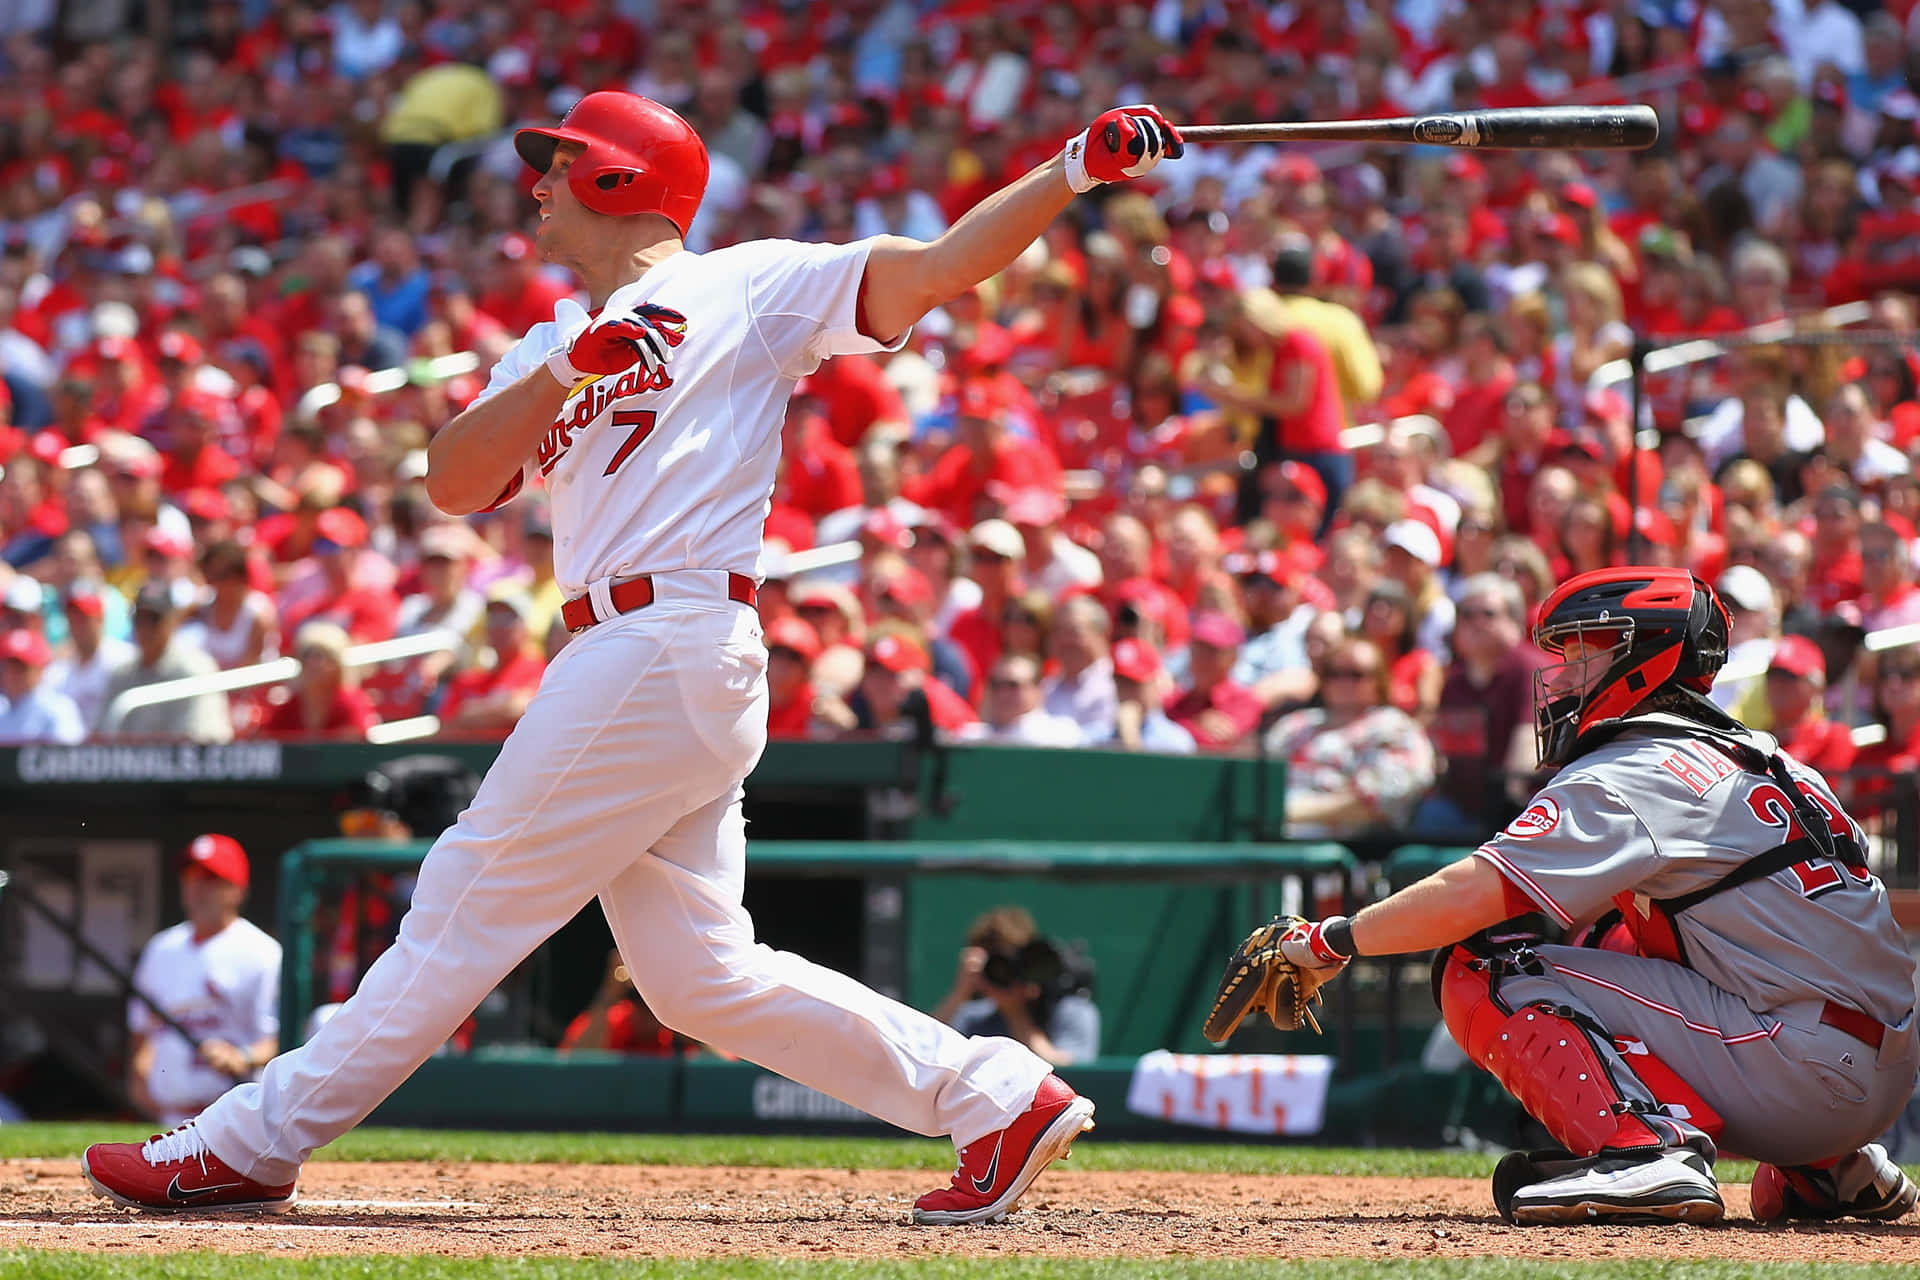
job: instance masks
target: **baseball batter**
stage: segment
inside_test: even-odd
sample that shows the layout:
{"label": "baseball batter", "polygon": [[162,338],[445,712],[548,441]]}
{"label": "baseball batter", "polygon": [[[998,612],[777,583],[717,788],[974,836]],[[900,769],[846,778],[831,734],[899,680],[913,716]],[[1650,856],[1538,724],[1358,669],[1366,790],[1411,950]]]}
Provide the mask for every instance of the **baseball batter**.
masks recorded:
{"label": "baseball batter", "polygon": [[594,309],[563,303],[498,362],[484,395],[437,433],[429,452],[428,494],[441,509],[457,515],[497,506],[538,475],[551,493],[556,576],[570,598],[563,616],[577,636],[558,656],[473,802],[428,854],[398,939],[324,1029],[181,1127],[145,1143],[90,1146],[82,1164],[95,1190],[122,1204],[157,1211],[289,1207],[303,1160],[359,1122],[445,1040],[487,992],[596,895],[642,996],[666,1025],[921,1134],[950,1134],[960,1155],[951,1184],[919,1198],[914,1221],[948,1225],[1000,1218],[1091,1121],[1093,1107],[1013,1040],[968,1037],[802,958],[757,945],[741,903],[746,853],[741,784],[761,754],[767,730],[766,656],[754,599],[784,407],[796,381],[830,355],[895,349],[923,313],[1009,265],[1075,196],[1097,184],[1139,176],[1182,149],[1177,132],[1150,106],[1118,108],[927,244],[886,235],[844,246],[762,241],[697,255],[681,244],[707,181],[707,150],[689,126],[666,107],[631,94],[604,91],[585,96],[559,127],[519,131],[517,149],[537,172],[540,252],[580,277]]}
{"label": "baseball batter", "polygon": [[[1543,605],[1534,638],[1559,661],[1536,675],[1535,706],[1542,760],[1560,770],[1520,817],[1473,855],[1357,914],[1291,926],[1277,948],[1313,988],[1353,957],[1437,949],[1435,991],[1452,1037],[1568,1150],[1506,1156],[1493,1174],[1494,1200],[1509,1222],[1714,1221],[1724,1212],[1712,1168],[1720,1146],[1762,1162],[1751,1189],[1756,1219],[1900,1218],[1916,1205],[1916,1187],[1876,1143],[1912,1097],[1919,1062],[1913,966],[1881,885],[1866,866],[1864,836],[1820,777],[1717,710],[1705,695],[1725,656],[1729,618],[1710,587],[1683,569],[1633,567],[1586,573],[1561,586]],[[1540,917],[1586,945],[1552,945],[1520,917]]]}

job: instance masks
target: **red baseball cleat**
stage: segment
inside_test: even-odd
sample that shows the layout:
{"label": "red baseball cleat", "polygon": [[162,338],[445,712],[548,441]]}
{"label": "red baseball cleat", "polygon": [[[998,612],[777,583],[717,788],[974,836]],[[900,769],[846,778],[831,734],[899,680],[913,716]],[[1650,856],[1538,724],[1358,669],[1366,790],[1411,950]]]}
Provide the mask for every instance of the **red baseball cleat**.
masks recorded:
{"label": "red baseball cleat", "polygon": [[1058,1075],[1049,1075],[1040,1085],[1029,1108],[1004,1129],[982,1137],[963,1149],[950,1186],[924,1195],[916,1201],[912,1219],[918,1225],[955,1225],[1002,1219],[1016,1208],[1020,1199],[1040,1173],[1054,1160],[1067,1157],[1073,1140],[1093,1126],[1094,1103],[1076,1094]]}
{"label": "red baseball cleat", "polygon": [[146,1143],[94,1144],[83,1153],[82,1168],[95,1193],[125,1207],[160,1213],[212,1210],[235,1210],[282,1213],[295,1203],[295,1183],[272,1187],[241,1175],[208,1150],[191,1120],[164,1135],[156,1135]]}

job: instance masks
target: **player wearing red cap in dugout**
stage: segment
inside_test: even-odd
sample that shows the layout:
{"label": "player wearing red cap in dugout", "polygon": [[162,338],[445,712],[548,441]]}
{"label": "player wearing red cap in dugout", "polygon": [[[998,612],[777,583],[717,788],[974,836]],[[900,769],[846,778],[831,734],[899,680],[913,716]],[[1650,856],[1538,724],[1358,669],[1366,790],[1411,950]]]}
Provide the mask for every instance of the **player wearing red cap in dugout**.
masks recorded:
{"label": "player wearing red cap in dugout", "polygon": [[[153,936],[143,949],[133,977],[134,996],[129,1004],[129,1089],[138,1109],[166,1125],[178,1124],[240,1081],[252,1079],[277,1050],[281,945],[239,914],[250,882],[250,865],[243,847],[230,836],[209,833],[191,840],[180,861],[180,893],[185,920]],[[193,1043],[155,1013],[154,1006],[195,1038]]]}

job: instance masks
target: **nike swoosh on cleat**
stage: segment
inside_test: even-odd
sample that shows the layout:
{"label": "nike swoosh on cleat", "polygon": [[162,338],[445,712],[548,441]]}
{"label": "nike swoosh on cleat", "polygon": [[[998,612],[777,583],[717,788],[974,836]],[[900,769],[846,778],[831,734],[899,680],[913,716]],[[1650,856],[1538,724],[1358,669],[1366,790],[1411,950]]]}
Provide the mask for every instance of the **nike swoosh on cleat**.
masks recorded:
{"label": "nike swoosh on cleat", "polygon": [[997,1139],[993,1155],[984,1177],[971,1179],[973,1188],[978,1194],[986,1194],[995,1183],[997,1176],[997,1168],[1005,1135],[1004,1129]]}
{"label": "nike swoosh on cleat", "polygon": [[167,1189],[167,1197],[173,1201],[187,1201],[228,1189],[240,1188],[245,1183],[218,1184],[192,1189],[185,1189],[181,1187],[178,1174],[175,1174]]}

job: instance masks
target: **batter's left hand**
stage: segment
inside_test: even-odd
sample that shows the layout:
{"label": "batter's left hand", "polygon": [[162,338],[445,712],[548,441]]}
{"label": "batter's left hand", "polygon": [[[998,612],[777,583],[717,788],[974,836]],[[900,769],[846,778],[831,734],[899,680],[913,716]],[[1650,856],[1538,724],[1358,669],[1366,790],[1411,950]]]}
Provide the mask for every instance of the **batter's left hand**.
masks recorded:
{"label": "batter's left hand", "polygon": [[571,388],[590,376],[620,373],[637,366],[650,375],[666,364],[672,350],[686,339],[686,319],[680,312],[650,303],[645,303],[626,309],[605,312],[569,344],[550,353],[547,368],[562,385]]}
{"label": "batter's left hand", "polygon": [[1099,184],[1118,182],[1145,175],[1164,158],[1179,158],[1185,147],[1176,129],[1152,106],[1143,104],[1112,109],[1098,117],[1087,130],[1069,142],[1064,153],[1069,186],[1076,192],[1084,192]]}

